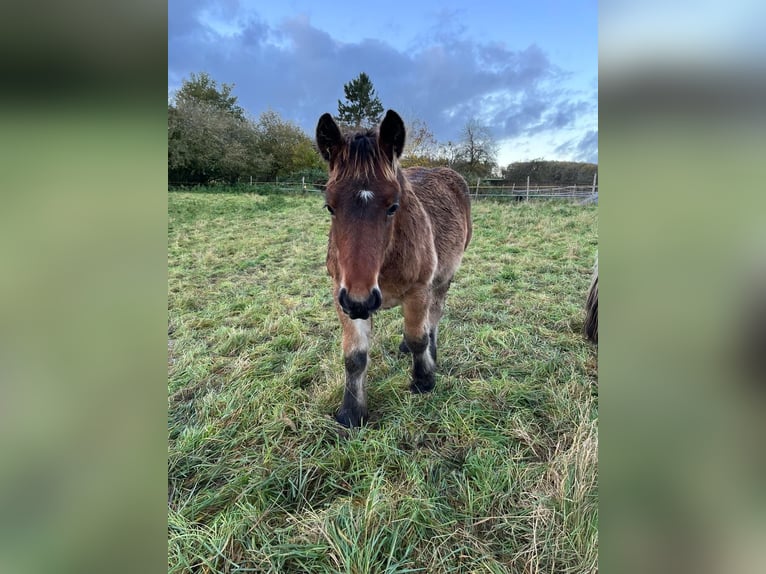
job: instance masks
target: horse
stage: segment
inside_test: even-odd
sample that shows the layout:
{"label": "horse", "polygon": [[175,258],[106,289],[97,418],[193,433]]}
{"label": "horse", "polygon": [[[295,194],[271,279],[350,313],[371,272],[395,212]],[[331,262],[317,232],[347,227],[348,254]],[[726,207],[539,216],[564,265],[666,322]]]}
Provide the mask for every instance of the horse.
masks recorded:
{"label": "horse", "polygon": [[401,168],[398,163],[405,146],[406,132],[403,120],[394,110],[388,110],[378,128],[343,134],[331,115],[325,112],[319,119],[316,130],[316,146],[329,166],[324,205],[331,215],[326,266],[333,283],[334,305],[342,327],[342,346],[345,369],[344,401],[334,417],[343,427],[360,427],[368,418],[366,380],[373,314],[379,310],[402,306],[404,320],[404,334],[400,350],[412,353],[412,375],[410,390],[415,394],[429,392],[434,388],[438,338],[438,323],[443,314],[446,295],[472,236],[469,189],[462,176],[448,168]]}
{"label": "horse", "polygon": [[586,338],[597,345],[598,343],[598,261],[596,258],[591,284],[587,294],[585,306],[585,317],[583,329],[583,333]]}

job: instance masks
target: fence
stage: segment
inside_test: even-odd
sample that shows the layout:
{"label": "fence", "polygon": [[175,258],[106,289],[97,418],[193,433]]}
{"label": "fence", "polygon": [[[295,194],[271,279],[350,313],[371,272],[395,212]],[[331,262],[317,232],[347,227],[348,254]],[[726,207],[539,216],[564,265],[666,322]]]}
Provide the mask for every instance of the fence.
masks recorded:
{"label": "fence", "polygon": [[[598,185],[595,178],[592,185],[573,185],[567,186],[545,185],[499,185],[481,185],[480,180],[474,185],[469,186],[470,194],[473,199],[491,198],[510,201],[557,200],[582,201],[597,197],[598,191]],[[251,187],[255,191],[267,189],[272,192],[295,193],[320,193],[324,191],[325,184],[306,182],[305,177],[300,181],[253,181],[237,184],[237,190],[244,191]],[[175,185],[182,185],[177,182],[169,182]]]}
{"label": "fence", "polygon": [[499,198],[514,201],[524,201],[540,199],[579,200],[591,198],[598,193],[598,185],[549,186],[539,185],[527,187],[503,186],[486,186],[476,185],[470,189],[472,198],[478,199],[485,198]]}
{"label": "fence", "polygon": [[569,186],[551,185],[531,185],[529,175],[526,180],[526,184],[517,188],[515,183],[510,186],[504,185],[481,186],[478,179],[472,191],[473,198],[486,197],[504,198],[516,201],[521,201],[533,199],[553,199],[586,200],[598,197],[597,173],[594,173],[592,184],[588,185],[573,185]]}
{"label": "fence", "polygon": [[[469,187],[470,194],[473,199],[491,198],[512,201],[551,200],[584,200],[597,197],[598,185],[576,185],[570,186],[534,185],[529,187],[503,186],[483,186],[478,184]],[[281,182],[277,184],[273,182],[269,184],[277,191],[284,192],[323,192],[325,184],[307,184],[303,182]],[[258,185],[257,181],[252,185]]]}

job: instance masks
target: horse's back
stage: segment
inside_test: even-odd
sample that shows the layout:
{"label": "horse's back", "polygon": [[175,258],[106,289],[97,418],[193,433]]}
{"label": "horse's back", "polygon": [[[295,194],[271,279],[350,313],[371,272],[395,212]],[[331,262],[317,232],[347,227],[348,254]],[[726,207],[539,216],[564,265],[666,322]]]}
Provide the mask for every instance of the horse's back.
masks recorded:
{"label": "horse's back", "polygon": [[[460,252],[464,251],[470,241],[472,232],[470,196],[468,186],[464,178],[454,170],[444,167],[433,168],[413,167],[404,170],[405,176],[409,181],[414,192],[423,205],[431,220],[438,243],[447,243],[451,251],[456,240],[460,242]],[[436,250],[441,251],[438,245]]]}
{"label": "horse's back", "polygon": [[413,167],[403,171],[414,193],[420,201],[430,220],[434,236],[434,244],[438,258],[438,268],[434,278],[436,282],[449,281],[459,265],[463,254],[471,239],[472,231],[470,197],[467,183],[461,175],[449,168],[431,168]]}

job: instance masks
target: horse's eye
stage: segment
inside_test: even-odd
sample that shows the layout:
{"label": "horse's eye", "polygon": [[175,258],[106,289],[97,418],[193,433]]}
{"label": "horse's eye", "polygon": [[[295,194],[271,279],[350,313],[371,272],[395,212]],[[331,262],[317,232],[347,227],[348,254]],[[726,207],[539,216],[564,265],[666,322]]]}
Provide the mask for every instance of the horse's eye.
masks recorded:
{"label": "horse's eye", "polygon": [[324,206],[328,211],[331,215],[334,215],[335,213],[334,209],[329,205],[325,204],[325,206]]}
{"label": "horse's eye", "polygon": [[388,216],[392,216],[397,210],[399,208],[399,204],[398,203],[394,203],[388,208],[387,213]]}

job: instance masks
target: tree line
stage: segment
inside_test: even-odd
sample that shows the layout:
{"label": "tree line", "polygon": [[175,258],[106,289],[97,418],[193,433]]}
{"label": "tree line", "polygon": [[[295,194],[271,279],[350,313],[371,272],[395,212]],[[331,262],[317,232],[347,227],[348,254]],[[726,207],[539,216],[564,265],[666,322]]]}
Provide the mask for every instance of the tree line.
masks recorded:
{"label": "tree line", "polygon": [[[224,184],[232,185],[249,181],[300,180],[304,177],[307,183],[322,184],[327,180],[326,167],[311,138],[296,124],[282,118],[275,111],[267,111],[254,119],[239,105],[231,84],[219,84],[207,73],[192,73],[168,102],[168,180],[170,186]],[[407,143],[401,162],[403,166],[448,166],[462,174],[471,183],[491,177],[494,184],[525,184],[528,175],[531,183],[586,184],[592,182],[595,164],[536,160],[511,164],[502,170],[497,163],[498,145],[489,128],[473,118],[465,124],[458,140],[439,143],[424,121],[418,118],[410,118],[407,124]],[[362,73],[344,86],[345,101],[338,100],[337,122],[345,129],[372,128],[380,122],[384,109],[367,74]]]}
{"label": "tree line", "polygon": [[168,179],[170,184],[204,184],[217,183],[234,184],[251,179],[269,181],[302,173],[317,176],[324,172],[324,166],[311,140],[299,126],[283,119],[274,111],[263,112],[257,119],[251,119],[237,103],[237,98],[231,94],[233,86],[225,83],[220,86],[207,74],[193,74],[176,93],[173,101],[168,104]]}
{"label": "tree line", "polygon": [[563,186],[578,185],[591,185],[598,168],[597,164],[581,162],[557,161],[549,161],[541,159],[536,159],[529,161],[512,163],[502,170],[502,178],[503,184],[514,184],[518,186],[526,185],[528,176],[530,185],[559,185]]}

